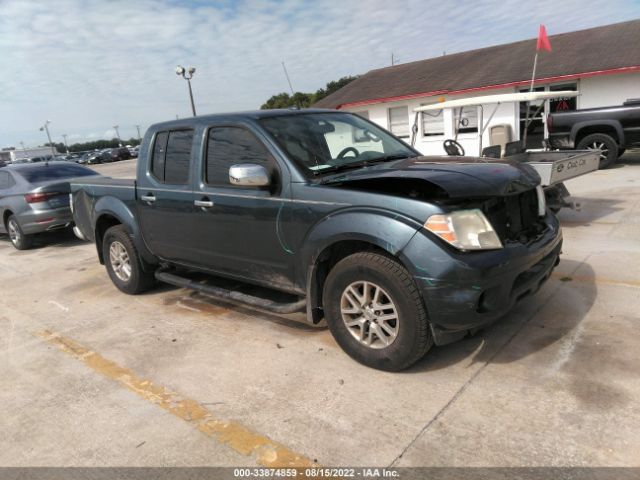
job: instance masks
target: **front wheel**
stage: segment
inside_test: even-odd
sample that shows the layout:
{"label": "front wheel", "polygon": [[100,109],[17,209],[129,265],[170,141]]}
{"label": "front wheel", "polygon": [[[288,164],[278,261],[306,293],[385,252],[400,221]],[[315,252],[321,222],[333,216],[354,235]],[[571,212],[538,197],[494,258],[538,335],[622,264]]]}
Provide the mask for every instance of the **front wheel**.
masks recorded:
{"label": "front wheel", "polygon": [[600,158],[599,169],[604,169],[614,164],[619,155],[618,146],[614,138],[606,134],[595,133],[597,134],[586,135],[578,144],[577,149],[580,150],[597,150],[600,154]]}
{"label": "front wheel", "polygon": [[32,247],[33,243],[33,235],[28,235],[23,232],[15,216],[11,215],[7,221],[6,228],[10,238],[12,244],[16,249],[21,250],[26,250]]}
{"label": "front wheel", "polygon": [[346,353],[362,364],[381,370],[398,371],[407,368],[423,357],[433,343],[425,308],[417,287],[408,271],[395,259],[377,253],[361,252],[349,256],[338,262],[328,275],[324,289],[323,302],[326,321],[334,338]]}
{"label": "front wheel", "polygon": [[145,271],[142,267],[142,261],[137,250],[130,237],[122,225],[117,225],[108,229],[103,238],[103,258],[108,273],[112,281],[117,288],[125,293],[133,295],[141,293],[154,286],[155,280],[153,272]]}

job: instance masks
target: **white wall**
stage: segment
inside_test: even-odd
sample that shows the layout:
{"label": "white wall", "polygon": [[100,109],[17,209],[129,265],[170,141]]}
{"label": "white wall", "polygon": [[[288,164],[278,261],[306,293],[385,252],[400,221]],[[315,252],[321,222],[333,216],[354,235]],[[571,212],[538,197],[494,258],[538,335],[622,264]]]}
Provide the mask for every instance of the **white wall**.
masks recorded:
{"label": "white wall", "polygon": [[[422,105],[436,102],[444,96],[433,96],[396,102],[392,102],[345,108],[345,110],[356,112],[368,111],[370,120],[389,130],[388,109],[400,106],[409,106],[409,112],[410,126],[414,123],[414,109]],[[451,109],[444,109],[444,135],[424,137],[420,120],[415,148],[425,155],[446,155],[443,146],[444,139],[451,139],[455,138],[453,113]],[[499,106],[485,131],[483,138],[483,147],[490,145],[489,134],[491,126],[499,124],[510,124],[514,141],[518,134],[518,123],[517,105],[511,104],[504,104]],[[463,147],[468,155],[479,155],[479,142],[477,133],[460,133],[457,140]],[[450,100],[487,95],[491,95],[516,92],[515,88],[507,88],[461,95],[444,95],[445,100]],[[484,125],[486,125],[496,105],[492,104],[484,106]],[[410,138],[403,139],[409,143]]]}
{"label": "white wall", "polygon": [[579,88],[581,95],[578,99],[578,109],[620,105],[626,100],[632,98],[640,98],[640,72],[630,73],[601,76],[597,76],[581,79],[579,83]]}
{"label": "white wall", "polygon": [[[640,72],[621,74],[596,76],[577,80],[578,89],[581,94],[576,102],[578,109],[622,104],[628,98],[640,98]],[[414,109],[422,105],[437,102],[442,96],[432,96],[396,102],[388,102],[384,103],[345,108],[345,110],[356,112],[368,111],[370,120],[389,130],[388,113],[389,108],[400,106],[408,106],[410,126],[414,121]],[[507,124],[511,126],[513,140],[519,140],[519,108],[516,103],[500,105],[493,118],[488,122],[489,117],[495,105],[484,105],[484,125],[488,124],[483,137],[483,148],[491,144],[489,136],[491,126],[501,124]],[[451,109],[446,109],[444,120],[445,131],[443,135],[435,137],[427,137],[423,135],[421,121],[418,126],[419,128],[415,148],[426,155],[444,155],[443,140],[455,138],[453,115]],[[479,155],[478,133],[467,133],[458,135],[458,141],[463,147],[467,155]],[[446,100],[517,92],[518,88],[507,88],[478,92],[474,92],[463,95],[448,95],[444,96]],[[571,83],[577,81],[573,80],[558,83]],[[409,137],[405,141],[410,142]]]}

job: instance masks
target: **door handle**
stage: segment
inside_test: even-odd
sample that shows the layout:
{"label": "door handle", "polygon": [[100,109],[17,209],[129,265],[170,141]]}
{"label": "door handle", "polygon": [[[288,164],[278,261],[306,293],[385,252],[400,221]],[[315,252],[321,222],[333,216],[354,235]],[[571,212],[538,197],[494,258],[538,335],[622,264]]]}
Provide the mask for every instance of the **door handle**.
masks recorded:
{"label": "door handle", "polygon": [[214,206],[214,202],[213,201],[205,200],[195,200],[194,203],[195,206],[206,208],[210,208]]}
{"label": "door handle", "polygon": [[156,197],[152,194],[147,194],[149,195],[143,195],[140,197],[142,201],[149,202],[154,202],[156,201]]}

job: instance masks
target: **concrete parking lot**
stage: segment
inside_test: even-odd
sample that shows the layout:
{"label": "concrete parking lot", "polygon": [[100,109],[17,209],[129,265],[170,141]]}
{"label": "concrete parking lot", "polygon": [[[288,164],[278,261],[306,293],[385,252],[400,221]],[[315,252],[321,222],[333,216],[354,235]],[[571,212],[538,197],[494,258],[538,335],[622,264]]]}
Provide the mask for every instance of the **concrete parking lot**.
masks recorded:
{"label": "concrete parking lot", "polygon": [[[217,302],[195,293],[165,285],[137,298],[124,295],[115,289],[96,257],[95,247],[65,233],[43,236],[32,251],[16,251],[5,236],[0,240],[0,466],[216,466],[317,464],[335,466],[640,466],[640,187],[640,153],[627,153],[618,166],[569,181],[567,186],[581,207],[560,212],[565,238],[563,258],[550,281],[498,323],[461,342],[433,349],[422,361],[406,372],[393,374],[372,370],[356,363],[341,351],[326,328],[306,326],[296,315],[278,316]],[[134,160],[95,167],[109,176],[132,176]]]}

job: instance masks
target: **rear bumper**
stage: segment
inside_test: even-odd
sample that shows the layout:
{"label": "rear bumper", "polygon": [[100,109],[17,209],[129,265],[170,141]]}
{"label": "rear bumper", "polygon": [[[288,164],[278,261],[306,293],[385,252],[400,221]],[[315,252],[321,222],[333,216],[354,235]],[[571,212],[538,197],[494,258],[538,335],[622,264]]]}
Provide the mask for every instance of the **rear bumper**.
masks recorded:
{"label": "rear bumper", "polygon": [[546,140],[548,144],[552,149],[569,150],[575,148],[575,142],[571,139],[569,134],[550,134]]}
{"label": "rear bumper", "polygon": [[73,225],[73,217],[69,207],[63,207],[63,208],[43,210],[35,210],[20,214],[18,219],[20,223],[21,228],[25,234],[33,234],[65,228]]}
{"label": "rear bumper", "polygon": [[557,219],[551,214],[547,214],[546,220],[548,228],[544,235],[529,245],[507,246],[500,250],[481,252],[460,252],[432,240],[422,233],[417,234],[403,252],[408,264],[421,291],[431,324],[436,344],[444,344],[457,340],[470,332],[493,322],[508,312],[521,299],[536,292],[547,279],[558,262],[562,244],[562,235]]}

